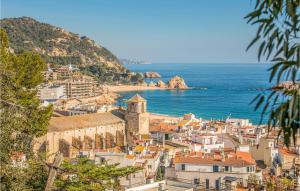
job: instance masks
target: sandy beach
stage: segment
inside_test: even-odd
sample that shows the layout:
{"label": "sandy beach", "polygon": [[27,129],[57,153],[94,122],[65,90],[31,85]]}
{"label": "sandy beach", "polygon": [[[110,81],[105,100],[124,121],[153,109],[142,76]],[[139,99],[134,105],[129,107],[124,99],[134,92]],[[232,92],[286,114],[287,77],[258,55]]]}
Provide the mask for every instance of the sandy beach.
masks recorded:
{"label": "sandy beach", "polygon": [[168,115],[153,113],[149,113],[150,120],[157,119],[162,119],[172,121],[177,122],[182,118],[180,117],[172,116]]}
{"label": "sandy beach", "polygon": [[132,85],[121,85],[117,86],[106,86],[110,92],[121,92],[132,91],[136,91],[153,90],[165,90],[169,88],[153,87],[146,86],[142,86],[136,85],[138,86]]}

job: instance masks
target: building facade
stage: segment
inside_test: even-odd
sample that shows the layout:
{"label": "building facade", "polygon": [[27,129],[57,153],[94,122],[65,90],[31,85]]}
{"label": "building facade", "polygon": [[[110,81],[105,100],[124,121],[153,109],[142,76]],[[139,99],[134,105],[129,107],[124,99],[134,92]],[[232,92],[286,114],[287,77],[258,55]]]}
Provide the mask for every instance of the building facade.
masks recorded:
{"label": "building facade", "polygon": [[125,126],[125,121],[122,119],[109,112],[105,113],[98,113],[79,115],[74,116],[56,117],[52,117],[50,121],[47,134],[37,139],[38,144],[35,146],[35,150],[45,150],[50,155],[58,152],[62,153],[64,157],[69,158],[74,158],[80,154],[84,153],[90,158],[94,158],[94,153],[102,149],[112,148],[117,146],[122,147],[126,145]]}
{"label": "building facade", "polygon": [[132,145],[135,139],[140,139],[141,134],[142,135],[148,135],[149,133],[149,114],[147,111],[147,101],[139,95],[137,94],[131,98],[127,101],[128,107],[127,105],[127,109],[125,112],[125,117],[126,125],[127,135],[128,145]]}
{"label": "building facade", "polygon": [[193,183],[204,185],[205,189],[214,189],[219,190],[224,189],[224,185],[229,184],[227,188],[231,187],[232,180],[245,187],[247,187],[247,181],[249,176],[253,175],[257,176],[259,180],[262,180],[261,172],[256,172],[256,165],[250,154],[245,152],[241,152],[237,151],[238,152],[226,153],[228,154],[220,153],[214,153],[210,154],[204,153],[177,154],[174,159],[174,167],[168,168],[166,172],[166,177],[189,181]]}
{"label": "building facade", "polygon": [[94,80],[75,80],[71,79],[73,80],[67,80],[63,82],[61,82],[65,87],[65,93],[68,99],[69,98],[81,98],[92,97],[97,95],[96,88],[96,84]]}
{"label": "building facade", "polygon": [[41,100],[46,101],[55,101],[59,99],[64,98],[66,97],[65,92],[65,87],[62,85],[52,85],[54,86],[50,86],[40,87],[38,90],[38,96]]}

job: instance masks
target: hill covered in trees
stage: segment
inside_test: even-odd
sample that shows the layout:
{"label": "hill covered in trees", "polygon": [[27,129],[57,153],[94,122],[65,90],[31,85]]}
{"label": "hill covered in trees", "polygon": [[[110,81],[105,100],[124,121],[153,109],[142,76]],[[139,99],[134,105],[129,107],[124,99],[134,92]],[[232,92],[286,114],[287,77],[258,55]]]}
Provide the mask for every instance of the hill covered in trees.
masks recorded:
{"label": "hill covered in trees", "polygon": [[90,38],[66,31],[65,29],[50,25],[51,24],[42,23],[30,17],[21,17],[19,18],[9,18],[0,20],[0,25],[8,34],[10,42],[10,51],[17,53],[21,53],[25,51],[33,51],[39,53],[45,61],[52,66],[67,65],[71,64],[79,67],[84,72],[95,76],[102,82],[106,82],[110,83],[114,82],[121,83],[137,83],[144,80],[130,73],[119,61],[115,55],[105,48],[99,45]]}

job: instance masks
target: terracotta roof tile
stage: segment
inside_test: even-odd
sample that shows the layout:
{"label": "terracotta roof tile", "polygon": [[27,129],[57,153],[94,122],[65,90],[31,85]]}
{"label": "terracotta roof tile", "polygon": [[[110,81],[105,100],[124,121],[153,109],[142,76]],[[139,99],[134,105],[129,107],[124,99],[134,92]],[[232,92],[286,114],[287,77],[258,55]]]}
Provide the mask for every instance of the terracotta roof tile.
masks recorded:
{"label": "terracotta roof tile", "polygon": [[48,130],[49,132],[62,131],[72,130],[76,129],[80,129],[99,126],[104,125],[119,123],[123,123],[125,121],[109,112],[106,113],[98,113],[79,115],[72,116],[56,117],[52,117],[50,120]]}
{"label": "terracotta roof tile", "polygon": [[128,100],[126,101],[129,102],[146,102],[146,100],[138,94],[136,94],[136,95],[132,97]]}
{"label": "terracotta roof tile", "polygon": [[153,132],[165,132],[176,131],[176,130],[178,126],[176,125],[174,125],[166,123],[158,123],[160,124],[152,125],[150,126],[149,130]]}
{"label": "terracotta roof tile", "polygon": [[214,165],[224,165],[235,166],[240,167],[250,165],[255,165],[255,161],[251,157],[250,153],[242,152],[237,152],[236,154],[232,153],[229,155],[228,153],[225,157],[223,161],[222,158],[221,153],[218,154],[218,152],[213,153],[209,154],[205,154],[200,152],[195,153],[195,151],[184,156],[182,153],[176,153],[174,161],[174,163],[184,163],[193,164]]}

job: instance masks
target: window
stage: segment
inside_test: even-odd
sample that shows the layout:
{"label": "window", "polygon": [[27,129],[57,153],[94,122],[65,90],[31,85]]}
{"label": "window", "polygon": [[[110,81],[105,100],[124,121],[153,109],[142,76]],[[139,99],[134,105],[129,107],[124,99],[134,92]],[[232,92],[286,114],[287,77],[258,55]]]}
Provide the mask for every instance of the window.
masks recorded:
{"label": "window", "polygon": [[182,164],[181,167],[182,170],[185,171],[185,164]]}
{"label": "window", "polygon": [[225,172],[228,172],[229,170],[229,166],[225,166]]}
{"label": "window", "polygon": [[195,178],[194,180],[194,184],[200,184],[200,179],[199,178]]}
{"label": "window", "polygon": [[213,172],[219,172],[219,166],[214,165],[213,168]]}
{"label": "window", "polygon": [[206,189],[209,189],[209,179],[206,179]]}
{"label": "window", "polygon": [[247,168],[247,172],[251,172],[251,169],[248,165]]}

